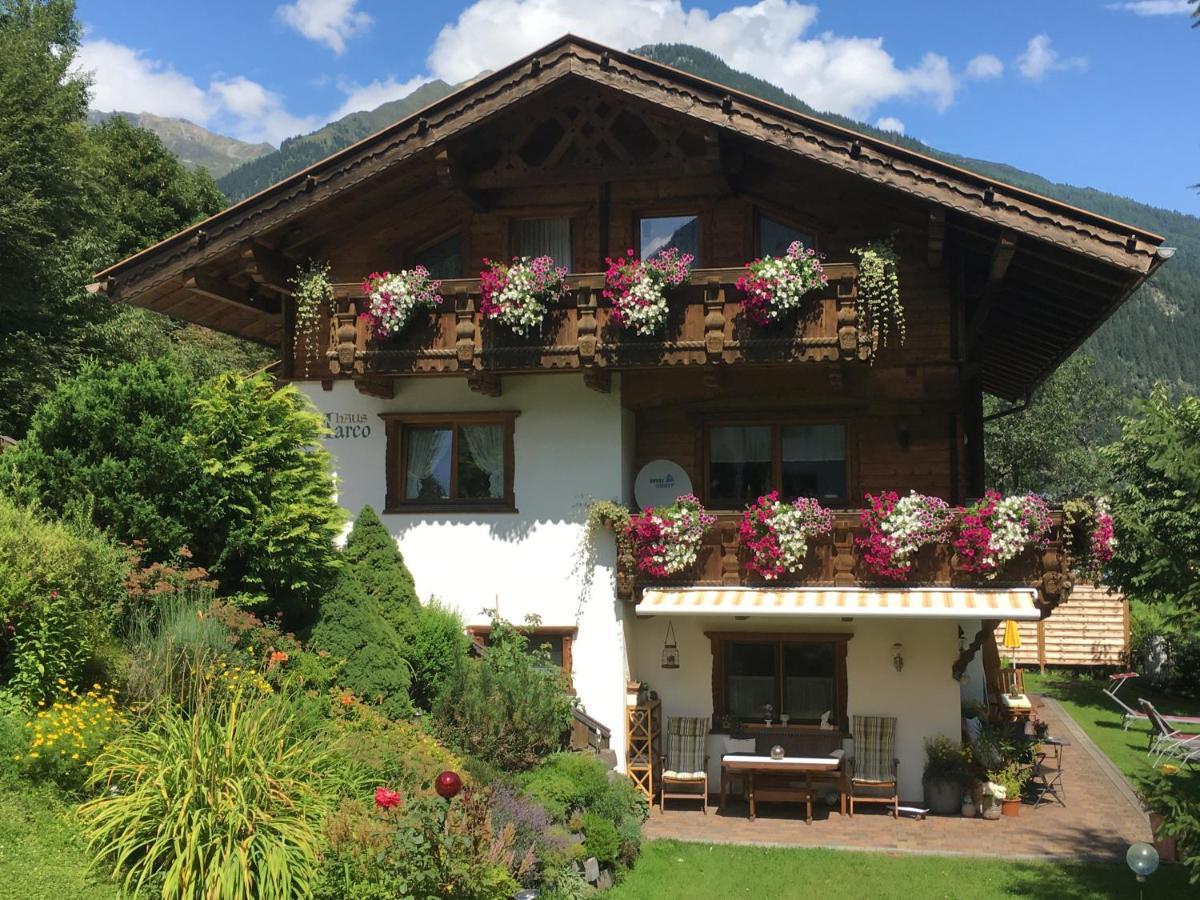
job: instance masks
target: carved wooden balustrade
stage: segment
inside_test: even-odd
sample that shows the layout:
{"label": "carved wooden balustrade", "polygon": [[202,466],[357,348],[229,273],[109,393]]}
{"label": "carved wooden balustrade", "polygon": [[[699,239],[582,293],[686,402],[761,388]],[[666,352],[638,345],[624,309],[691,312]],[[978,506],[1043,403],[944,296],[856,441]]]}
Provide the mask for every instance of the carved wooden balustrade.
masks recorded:
{"label": "carved wooden balustrade", "polygon": [[746,556],[738,532],[741,514],[719,514],[717,523],[709,530],[692,571],[668,578],[655,578],[637,571],[633,551],[627,540],[618,534],[618,594],[624,599],[634,600],[645,587],[700,586],[767,586],[784,589],[801,586],[902,588],[906,586],[983,587],[1027,587],[1037,589],[1037,602],[1044,616],[1068,597],[1073,581],[1070,573],[1069,540],[1064,542],[1062,512],[1052,512],[1053,529],[1045,549],[1029,548],[990,579],[964,570],[951,542],[922,547],[908,582],[900,583],[873,575],[865,567],[855,539],[866,534],[856,509],[834,512],[832,533],[810,539],[807,559],[801,572],[767,581],[745,569]]}
{"label": "carved wooden balustrade", "polygon": [[440,291],[444,301],[437,310],[421,313],[400,335],[383,341],[374,337],[359,316],[364,300],[360,285],[335,284],[335,311],[330,320],[327,356],[332,374],[364,377],[456,372],[467,374],[478,389],[488,390],[488,377],[507,372],[565,369],[593,370],[597,375],[612,369],[653,366],[853,360],[866,358],[867,350],[860,339],[856,302],[856,266],[851,263],[825,264],[829,285],[815,294],[805,311],[767,328],[754,327],[744,317],[735,283],[745,269],[693,269],[690,282],[669,294],[670,312],[663,335],[644,337],[620,328],[611,317],[611,302],[603,297],[603,273],[568,275],[569,295],[559,307],[551,311],[539,335],[522,338],[480,316],[480,279],[444,279]]}

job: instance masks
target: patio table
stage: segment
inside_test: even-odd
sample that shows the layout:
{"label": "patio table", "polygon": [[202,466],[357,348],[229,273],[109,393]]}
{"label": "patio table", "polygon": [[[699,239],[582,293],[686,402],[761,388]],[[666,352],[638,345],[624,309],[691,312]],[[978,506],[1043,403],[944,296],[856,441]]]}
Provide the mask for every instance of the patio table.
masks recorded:
{"label": "patio table", "polygon": [[[776,760],[768,756],[733,754],[725,754],[721,761],[721,794],[719,808],[724,808],[730,774],[743,774],[747,780],[747,797],[749,805],[749,818],[752,822],[756,817],[756,800],[771,801],[790,801],[803,800],[806,805],[806,822],[812,823],[812,775],[840,772],[841,759],[834,757],[784,757]],[[804,787],[799,788],[790,783],[788,776],[804,775]],[[839,782],[838,789],[844,815],[845,794]],[[760,787],[756,788],[755,781],[756,774],[760,779]]]}

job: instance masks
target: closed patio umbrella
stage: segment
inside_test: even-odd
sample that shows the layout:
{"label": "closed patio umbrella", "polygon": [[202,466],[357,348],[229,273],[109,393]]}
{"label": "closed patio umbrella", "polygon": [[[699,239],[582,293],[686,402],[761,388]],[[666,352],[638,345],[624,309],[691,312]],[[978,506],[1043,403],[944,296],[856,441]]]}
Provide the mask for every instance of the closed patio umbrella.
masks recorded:
{"label": "closed patio umbrella", "polygon": [[1013,668],[1015,668],[1015,650],[1021,647],[1022,644],[1017,623],[1016,621],[1011,619],[1006,621],[1004,634],[1002,642],[1002,646],[1012,651],[1010,657]]}

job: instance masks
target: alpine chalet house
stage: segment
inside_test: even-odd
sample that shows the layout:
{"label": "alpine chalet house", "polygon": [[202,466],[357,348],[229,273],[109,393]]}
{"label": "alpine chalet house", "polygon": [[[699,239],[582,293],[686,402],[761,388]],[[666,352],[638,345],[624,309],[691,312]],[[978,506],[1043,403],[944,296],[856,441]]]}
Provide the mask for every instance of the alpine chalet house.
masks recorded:
{"label": "alpine chalet house", "polygon": [[[421,595],[453,605],[481,636],[493,613],[518,624],[533,614],[590,716],[609,728],[622,767],[631,741],[639,764],[661,746],[668,717],[707,718],[711,793],[731,734],[807,756],[852,748],[854,715],[894,717],[900,796],[920,800],[926,736],[959,736],[961,697],[998,693],[997,622],[1046,617],[1071,591],[1070,554],[1060,515],[1029,498],[983,499],[983,392],[1020,403],[1169,256],[1157,236],[578,37],[566,36],[345,150],[98,274],[97,293],[279,348],[282,378],[298,383],[327,418],[344,508],[376,507],[399,543]],[[332,299],[296,303],[297,271],[327,262]],[[641,707],[627,711],[628,682],[643,683]],[[657,519],[638,515],[644,506],[668,507]]]}

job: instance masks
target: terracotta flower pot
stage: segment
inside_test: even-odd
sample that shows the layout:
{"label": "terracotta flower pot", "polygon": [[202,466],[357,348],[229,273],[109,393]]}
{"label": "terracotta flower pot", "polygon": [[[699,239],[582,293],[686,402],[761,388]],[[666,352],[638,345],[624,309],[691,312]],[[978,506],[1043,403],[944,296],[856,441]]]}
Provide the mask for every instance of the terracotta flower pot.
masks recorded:
{"label": "terracotta flower pot", "polygon": [[1006,799],[1002,801],[1002,814],[1006,816],[1019,816],[1022,801],[1019,797],[1014,799]]}
{"label": "terracotta flower pot", "polygon": [[1162,862],[1171,863],[1176,862],[1176,838],[1159,833],[1165,818],[1158,812],[1149,812],[1149,820],[1154,838],[1153,845],[1158,852]]}

